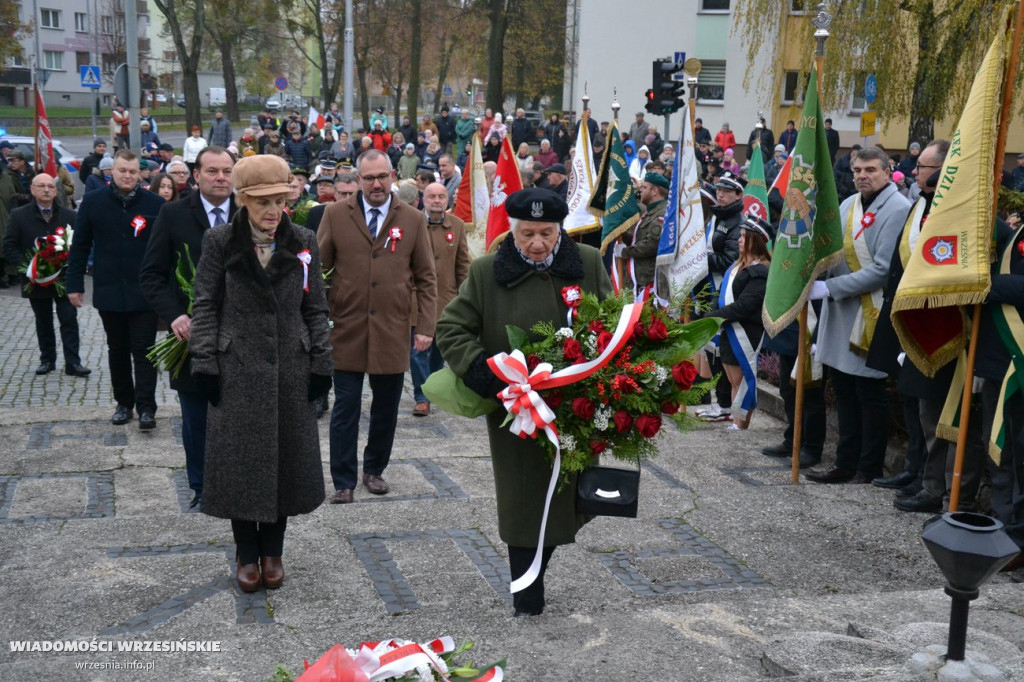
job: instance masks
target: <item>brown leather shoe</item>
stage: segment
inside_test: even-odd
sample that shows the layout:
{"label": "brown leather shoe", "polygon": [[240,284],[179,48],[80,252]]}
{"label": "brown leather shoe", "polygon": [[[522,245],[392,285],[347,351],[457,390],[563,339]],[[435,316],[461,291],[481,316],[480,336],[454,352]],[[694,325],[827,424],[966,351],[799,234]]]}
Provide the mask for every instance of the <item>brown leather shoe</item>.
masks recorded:
{"label": "brown leather shoe", "polygon": [[370,493],[377,495],[387,494],[389,491],[389,486],[380,475],[364,474],[363,479],[363,484]]}
{"label": "brown leather shoe", "polygon": [[242,565],[236,558],[236,580],[240,589],[244,592],[249,593],[257,591],[261,584],[259,565],[255,563]]}
{"label": "brown leather shoe", "polygon": [[353,489],[342,489],[336,491],[329,501],[332,504],[348,504],[353,502]]}
{"label": "brown leather shoe", "polygon": [[260,568],[262,575],[263,586],[267,589],[276,589],[281,587],[285,576],[282,561],[282,557],[260,557]]}
{"label": "brown leather shoe", "polygon": [[430,403],[426,402],[417,402],[412,411],[413,416],[420,417],[424,417],[430,415]]}

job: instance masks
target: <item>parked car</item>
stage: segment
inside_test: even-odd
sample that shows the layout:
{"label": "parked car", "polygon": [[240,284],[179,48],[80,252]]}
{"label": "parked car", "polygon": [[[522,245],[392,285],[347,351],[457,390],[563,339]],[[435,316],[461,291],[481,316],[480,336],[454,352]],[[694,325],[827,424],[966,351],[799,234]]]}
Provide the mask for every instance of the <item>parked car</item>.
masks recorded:
{"label": "parked car", "polygon": [[246,94],[243,99],[243,104],[252,105],[262,105],[263,101],[262,97],[256,94]]}
{"label": "parked car", "polygon": [[176,105],[182,108],[186,108],[186,103],[185,98],[182,94],[181,96],[178,96],[175,100]]}
{"label": "parked car", "polygon": [[[524,110],[524,117],[530,122],[531,126],[535,133],[536,140],[539,141],[543,136],[543,129],[545,122],[544,116],[541,111],[531,110]],[[514,113],[512,115],[514,118]]]}
{"label": "parked car", "polygon": [[272,97],[267,99],[264,105],[266,109],[273,113],[277,113],[281,108],[281,104],[280,100],[276,97]]}
{"label": "parked car", "polygon": [[[81,163],[81,160],[65,148],[60,140],[54,139],[52,142],[54,153],[57,161],[65,166],[73,174],[77,173]],[[30,160],[35,158],[35,138],[28,136],[17,136],[5,135],[0,139],[8,141],[16,148],[24,152]]]}

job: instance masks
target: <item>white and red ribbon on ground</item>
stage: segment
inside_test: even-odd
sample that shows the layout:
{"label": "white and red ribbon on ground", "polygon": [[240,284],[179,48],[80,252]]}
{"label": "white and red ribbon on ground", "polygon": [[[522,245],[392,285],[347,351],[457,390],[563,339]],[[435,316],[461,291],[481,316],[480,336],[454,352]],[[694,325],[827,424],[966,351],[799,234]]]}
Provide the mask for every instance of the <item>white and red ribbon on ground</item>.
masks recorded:
{"label": "white and red ribbon on ground", "polygon": [[309,277],[309,267],[311,263],[311,254],[308,249],[304,249],[296,254],[303,267],[303,288],[304,292],[309,292],[309,287],[308,283]]}
{"label": "white and red ribbon on ground", "polygon": [[[376,682],[402,677],[416,669],[426,666],[433,668],[445,682],[451,682],[446,665],[439,657],[455,650],[453,637],[444,636],[423,644],[394,639],[375,642],[362,642],[354,657],[349,656],[341,645],[337,645],[312,666],[306,663],[306,672],[298,678],[298,682],[339,679],[337,673],[354,671],[358,678]],[[501,682],[503,678],[503,669],[495,666],[472,678],[472,682]]]}
{"label": "white and red ribbon on ground", "polygon": [[585,379],[603,367],[626,345],[642,312],[642,303],[632,303],[624,306],[611,341],[599,356],[585,363],[575,364],[553,373],[551,363],[541,363],[530,373],[522,350],[514,349],[511,354],[501,353],[488,359],[488,365],[495,374],[509,385],[497,395],[513,418],[510,428],[512,433],[522,438],[537,438],[539,432],[543,432],[555,447],[555,454],[543,511],[536,553],[529,569],[520,577],[512,581],[509,591],[516,593],[531,585],[539,576],[550,503],[556,488],[561,466],[559,439],[554,412],[537,392],[569,385]]}

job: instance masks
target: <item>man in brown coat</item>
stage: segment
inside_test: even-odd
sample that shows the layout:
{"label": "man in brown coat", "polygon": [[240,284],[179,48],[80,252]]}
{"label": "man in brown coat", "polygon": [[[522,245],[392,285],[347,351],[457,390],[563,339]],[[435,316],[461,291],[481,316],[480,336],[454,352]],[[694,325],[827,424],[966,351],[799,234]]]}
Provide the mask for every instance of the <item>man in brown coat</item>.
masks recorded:
{"label": "man in brown coat", "polygon": [[[437,294],[436,319],[440,318],[445,306],[457,295],[459,287],[468,274],[470,261],[464,222],[455,216],[446,213],[448,195],[445,186],[438,181],[424,188],[423,201],[434,259],[437,282]],[[410,365],[415,403],[412,414],[420,418],[430,414],[430,402],[422,391],[422,385],[431,374],[442,369],[444,362],[435,340],[427,350],[421,351],[414,348],[411,353]],[[413,325],[413,335],[418,331],[415,319]]]}
{"label": "man in brown coat", "polygon": [[349,199],[332,203],[325,210],[317,235],[324,270],[333,269],[329,299],[334,365],[335,400],[330,423],[331,476],[336,491],[330,502],[336,504],[351,503],[357,479],[357,446],[363,377],[369,373],[372,395],[368,439],[363,458],[363,485],[373,494],[387,494],[388,487],[382,476],[391,454],[405,372],[409,369],[409,330],[411,326],[411,290],[417,289],[417,317],[419,324],[413,340],[416,350],[427,350],[432,343],[435,323],[437,294],[434,260],[424,214],[394,198],[391,191],[394,173],[388,155],[372,149],[359,156],[357,171],[361,190]]}

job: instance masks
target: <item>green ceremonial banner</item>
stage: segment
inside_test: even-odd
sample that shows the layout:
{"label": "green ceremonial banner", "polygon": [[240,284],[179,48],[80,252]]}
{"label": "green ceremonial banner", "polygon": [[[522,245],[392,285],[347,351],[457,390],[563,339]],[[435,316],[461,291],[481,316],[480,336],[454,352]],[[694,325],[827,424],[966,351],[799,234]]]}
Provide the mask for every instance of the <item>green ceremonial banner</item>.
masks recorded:
{"label": "green ceremonial banner", "polygon": [[613,121],[607,135],[608,142],[603,157],[597,181],[587,208],[598,218],[603,218],[601,252],[605,252],[609,244],[639,221],[640,217],[640,209],[636,192],[629,175],[617,121]]}
{"label": "green ceremonial banner", "polygon": [[842,258],[843,238],[839,205],[818,96],[818,76],[815,68],[811,74],[799,127],[801,132],[792,155],[792,167],[780,224],[773,251],[762,317],[765,329],[769,336],[776,336],[798,316],[813,282],[820,274]]}
{"label": "green ceremonial banner", "polygon": [[743,195],[743,211],[745,215],[750,215],[766,221],[770,221],[768,206],[768,189],[766,183],[763,156],[760,149],[760,140],[755,142],[756,153],[752,153],[747,174],[747,183]]}

